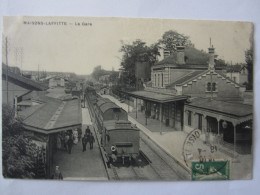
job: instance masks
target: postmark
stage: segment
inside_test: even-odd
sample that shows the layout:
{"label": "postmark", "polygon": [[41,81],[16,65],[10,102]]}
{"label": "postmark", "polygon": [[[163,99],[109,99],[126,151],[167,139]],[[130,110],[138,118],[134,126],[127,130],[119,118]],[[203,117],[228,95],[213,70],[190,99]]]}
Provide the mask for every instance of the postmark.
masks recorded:
{"label": "postmark", "polygon": [[221,179],[225,180],[230,178],[230,161],[228,157],[223,156],[219,151],[219,146],[218,142],[214,141],[205,141],[206,136],[200,129],[195,129],[189,133],[186,138],[183,145],[183,158],[185,163],[187,167],[191,169],[192,176],[192,180],[221,180]]}

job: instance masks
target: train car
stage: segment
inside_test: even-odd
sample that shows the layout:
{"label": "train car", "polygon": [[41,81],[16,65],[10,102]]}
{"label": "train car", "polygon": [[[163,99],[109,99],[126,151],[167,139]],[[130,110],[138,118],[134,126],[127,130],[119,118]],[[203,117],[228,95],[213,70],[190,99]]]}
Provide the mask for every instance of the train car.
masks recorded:
{"label": "train car", "polygon": [[98,125],[101,134],[101,130],[103,129],[103,123],[106,121],[115,120],[113,121],[122,120],[128,120],[128,116],[126,111],[120,107],[118,106],[110,100],[106,98],[98,98],[98,100],[96,104],[95,105],[95,109],[96,117]]}

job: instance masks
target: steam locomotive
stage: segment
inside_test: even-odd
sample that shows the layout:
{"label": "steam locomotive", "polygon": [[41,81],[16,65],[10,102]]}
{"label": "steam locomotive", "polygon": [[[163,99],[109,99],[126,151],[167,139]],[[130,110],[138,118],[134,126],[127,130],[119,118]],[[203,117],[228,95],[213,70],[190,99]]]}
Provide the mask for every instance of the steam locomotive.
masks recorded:
{"label": "steam locomotive", "polygon": [[92,94],[90,99],[92,106],[92,110],[95,114],[95,121],[101,135],[101,145],[103,148],[106,156],[109,162],[120,162],[124,164],[126,161],[130,162],[135,161],[139,154],[140,142],[139,143],[140,137],[140,130],[128,120],[128,115],[126,111],[117,105],[107,98],[103,98],[97,95],[96,96]]}

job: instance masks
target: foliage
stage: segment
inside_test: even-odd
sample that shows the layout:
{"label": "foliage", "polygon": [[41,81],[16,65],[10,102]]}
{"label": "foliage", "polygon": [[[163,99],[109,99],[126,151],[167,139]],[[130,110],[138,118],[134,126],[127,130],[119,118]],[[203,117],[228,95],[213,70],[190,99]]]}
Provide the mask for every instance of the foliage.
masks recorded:
{"label": "foliage", "polygon": [[154,44],[150,46],[147,46],[146,43],[139,39],[137,39],[131,44],[126,44],[122,41],[121,40],[122,45],[119,51],[123,53],[123,55],[121,65],[124,69],[125,73],[122,75],[121,80],[131,86],[135,86],[136,85],[135,70],[135,66],[137,62],[147,62],[152,65],[156,62],[156,56],[160,55],[158,49],[158,44]]}
{"label": "foliage", "polygon": [[107,73],[107,71],[103,69],[102,69],[101,65],[99,65],[95,67],[91,75],[96,81],[98,81],[100,77],[106,75]]}
{"label": "foliage", "polygon": [[161,46],[165,49],[169,50],[172,53],[176,51],[176,47],[178,46],[193,47],[193,45],[190,40],[189,37],[179,33],[177,31],[169,30],[163,34],[162,39],[159,40],[158,43]]}
{"label": "foliage", "polygon": [[252,48],[247,50],[246,49],[245,56],[245,60],[247,65],[246,67],[248,71],[248,81],[247,88],[248,90],[252,90],[253,88],[253,50]]}
{"label": "foliage", "polygon": [[112,71],[109,77],[109,81],[115,84],[116,84],[118,80],[119,72],[113,71]]}
{"label": "foliage", "polygon": [[216,59],[215,62],[215,67],[219,67],[223,68],[227,67],[227,62],[226,64],[225,60],[221,59]]}
{"label": "foliage", "polygon": [[2,144],[3,176],[10,178],[35,178],[35,163],[36,145],[28,138],[23,135],[21,130],[23,129],[21,122],[21,120],[14,118],[14,112],[11,107],[7,105],[2,105],[2,131],[3,135],[2,139]]}

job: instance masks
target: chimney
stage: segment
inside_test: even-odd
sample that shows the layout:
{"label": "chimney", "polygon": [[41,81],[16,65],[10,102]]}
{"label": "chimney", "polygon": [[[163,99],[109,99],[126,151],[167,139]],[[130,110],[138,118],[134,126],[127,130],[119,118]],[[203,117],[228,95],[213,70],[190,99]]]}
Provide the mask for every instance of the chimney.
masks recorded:
{"label": "chimney", "polygon": [[164,49],[163,52],[164,59],[170,56],[170,51],[166,49]]}
{"label": "chimney", "polygon": [[214,63],[215,55],[215,47],[214,49],[213,44],[209,49],[208,47],[209,59],[209,64],[208,69],[211,70],[215,70],[215,61]]}
{"label": "chimney", "polygon": [[179,46],[175,47],[177,48],[177,64],[185,64],[185,61],[184,56],[185,58],[184,51],[185,47],[183,46]]}

